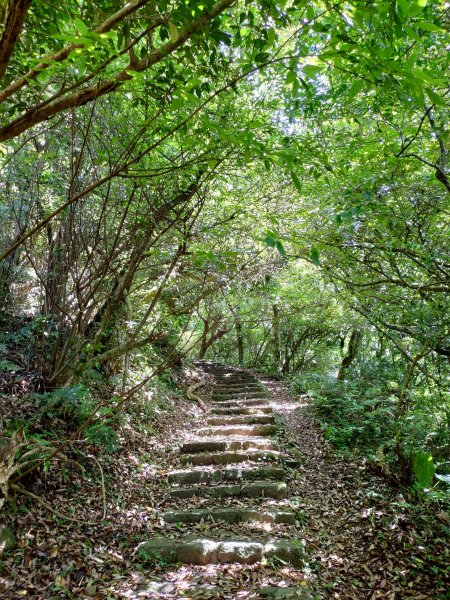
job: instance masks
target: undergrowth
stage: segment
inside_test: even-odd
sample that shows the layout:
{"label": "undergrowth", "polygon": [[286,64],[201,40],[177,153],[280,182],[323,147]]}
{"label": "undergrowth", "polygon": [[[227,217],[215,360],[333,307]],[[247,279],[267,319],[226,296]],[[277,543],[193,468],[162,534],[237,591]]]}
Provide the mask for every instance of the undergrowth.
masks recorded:
{"label": "undergrowth", "polygon": [[362,376],[339,382],[334,376],[308,373],[294,378],[291,383],[294,392],[306,394],[310,397],[312,410],[325,436],[337,451],[346,456],[362,455],[392,480],[398,483],[407,483],[418,500],[426,498],[450,505],[450,431],[448,417],[444,409],[439,415],[428,409],[426,395],[414,398],[414,403],[406,414],[399,416],[398,411],[399,384],[381,377],[368,379]]}

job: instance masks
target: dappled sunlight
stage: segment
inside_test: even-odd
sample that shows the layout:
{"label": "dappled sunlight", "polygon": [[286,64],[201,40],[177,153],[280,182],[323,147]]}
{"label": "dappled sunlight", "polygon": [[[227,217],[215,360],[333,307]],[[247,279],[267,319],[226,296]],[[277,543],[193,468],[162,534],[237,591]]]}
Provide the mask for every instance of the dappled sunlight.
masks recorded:
{"label": "dappled sunlight", "polygon": [[172,2],[148,0],[0,0],[0,511],[0,599],[113,598],[256,600],[297,597],[307,600],[449,600],[450,524],[449,335],[450,293],[450,0],[220,0]]}
{"label": "dappled sunlight", "polygon": [[173,569],[166,569],[164,573],[158,574],[135,573],[131,582],[132,588],[127,590],[126,585],[122,584],[119,589],[124,598],[130,599],[148,597],[147,594],[158,594],[162,597],[174,597],[177,593],[184,597],[201,599],[226,597],[243,598],[257,598],[257,589],[265,586],[272,587],[276,581],[275,587],[285,589],[294,585],[304,587],[308,584],[309,576],[307,572],[303,573],[287,567],[274,568],[269,565],[251,565],[245,566],[231,563],[227,565],[209,565],[202,567],[195,567],[183,565]]}

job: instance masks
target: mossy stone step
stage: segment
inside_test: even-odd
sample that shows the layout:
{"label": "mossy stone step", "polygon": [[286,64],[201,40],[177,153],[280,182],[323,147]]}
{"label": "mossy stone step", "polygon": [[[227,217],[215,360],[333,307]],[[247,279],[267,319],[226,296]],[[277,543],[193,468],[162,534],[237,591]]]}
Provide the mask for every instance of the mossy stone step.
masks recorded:
{"label": "mossy stone step", "polygon": [[262,600],[275,600],[279,599],[288,600],[313,600],[313,597],[310,592],[308,585],[301,585],[294,588],[290,586],[290,588],[274,586],[264,586],[258,589],[258,597]]}
{"label": "mossy stone step", "polygon": [[213,390],[219,392],[226,389],[231,387],[234,390],[239,387],[245,387],[243,388],[252,387],[256,387],[259,389],[267,390],[258,380],[254,379],[240,379],[230,378],[218,379],[216,378],[215,384]]}
{"label": "mossy stone step", "polygon": [[248,436],[270,436],[276,434],[276,426],[268,424],[266,425],[262,424],[248,425],[242,424],[244,425],[225,425],[213,426],[206,428],[200,429],[197,433],[199,437],[202,436],[208,437],[213,436],[225,436],[229,435]]}
{"label": "mossy stone step", "polygon": [[265,394],[266,390],[257,384],[248,384],[244,385],[240,384],[234,384],[232,385],[228,384],[224,385],[216,386],[213,391],[213,396],[216,395],[231,393],[241,393],[252,392],[256,391]]}
{"label": "mossy stone step", "polygon": [[270,406],[268,400],[265,398],[260,398],[256,399],[231,400],[217,402],[212,409],[233,408],[249,408],[259,406]]}
{"label": "mossy stone step", "polygon": [[245,508],[217,507],[213,509],[197,509],[178,511],[168,511],[162,515],[165,522],[170,523],[197,523],[210,520],[215,521],[223,521],[227,523],[234,524],[253,522],[261,523],[282,524],[295,525],[295,515],[294,511],[288,509],[268,508],[257,509]]}
{"label": "mossy stone step", "polygon": [[213,392],[212,396],[212,400],[217,402],[224,401],[232,399],[247,399],[264,398],[269,396],[264,390],[253,390],[255,391],[243,392],[236,392],[230,391],[221,393]]}
{"label": "mossy stone step", "polygon": [[260,381],[256,378],[250,375],[239,373],[225,373],[212,373],[215,378],[216,384],[229,384],[227,383],[238,384],[256,383],[261,385]]}
{"label": "mossy stone step", "polygon": [[182,455],[179,460],[184,464],[201,465],[221,465],[248,462],[274,462],[279,460],[281,456],[280,452],[274,451],[266,451],[259,450],[255,451],[206,453],[200,453],[198,454]]}
{"label": "mossy stone step", "polygon": [[230,563],[253,564],[263,559],[278,559],[300,569],[304,564],[304,544],[302,540],[275,540],[265,543],[243,540],[230,539],[226,540],[217,540],[195,537],[187,537],[180,539],[156,539],[140,544],[137,550],[137,556],[140,561],[152,564],[164,563],[173,564],[179,563],[201,565]]}
{"label": "mossy stone step", "polygon": [[246,415],[261,416],[264,414],[271,414],[273,411],[272,407],[268,405],[256,405],[252,407],[239,406],[235,407],[223,407],[221,406],[212,408],[211,413],[213,415],[228,415],[232,416],[237,415]]}
{"label": "mossy stone step", "polygon": [[276,445],[272,440],[265,438],[258,438],[254,437],[250,439],[240,439],[232,440],[228,439],[220,440],[208,439],[194,440],[187,442],[182,445],[181,450],[184,453],[190,453],[228,451],[256,449],[265,450],[276,450]]}
{"label": "mossy stone step", "polygon": [[285,473],[284,469],[280,467],[266,467],[243,468],[231,468],[211,470],[186,470],[174,471],[168,474],[168,479],[169,483],[183,485],[183,484],[216,483],[240,480],[244,481],[265,480],[283,480]]}
{"label": "mossy stone step", "polygon": [[242,485],[243,484],[233,484],[223,485],[186,487],[172,488],[169,493],[171,498],[180,498],[184,499],[198,496],[216,498],[238,497],[251,498],[257,498],[261,497],[265,498],[282,499],[286,498],[286,483],[278,481],[277,482],[263,481],[256,481]]}
{"label": "mossy stone step", "polygon": [[270,414],[268,415],[248,415],[226,416],[215,416],[207,418],[207,424],[214,426],[218,425],[249,424],[271,424],[275,422],[275,416]]}

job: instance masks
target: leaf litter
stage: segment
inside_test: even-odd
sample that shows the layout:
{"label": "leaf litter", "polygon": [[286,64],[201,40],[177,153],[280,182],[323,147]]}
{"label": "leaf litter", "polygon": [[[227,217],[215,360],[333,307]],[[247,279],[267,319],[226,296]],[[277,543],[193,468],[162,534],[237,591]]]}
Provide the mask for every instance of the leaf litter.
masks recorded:
{"label": "leaf litter", "polygon": [[[122,427],[119,451],[111,455],[83,446],[84,452],[96,454],[104,470],[107,495],[107,516],[103,520],[98,475],[94,466],[86,472],[54,465],[30,482],[31,489],[59,512],[76,516],[80,525],[61,520],[41,506],[21,496],[15,499],[6,521],[18,538],[17,548],[0,558],[0,596],[5,599],[26,598],[202,598],[245,599],[258,598],[258,587],[268,585],[300,589],[311,584],[320,599],[442,600],[450,598],[449,515],[409,506],[399,491],[371,471],[368,464],[358,457],[351,460],[339,456],[323,437],[307,406],[296,398],[291,398],[280,383],[264,381],[271,390],[274,409],[284,419],[285,431],[279,436],[287,457],[295,460],[287,478],[289,494],[288,502],[269,502],[296,509],[298,526],[278,525],[267,528],[255,524],[231,525],[209,521],[190,526],[163,523],[160,516],[162,510],[180,506],[180,501],[168,497],[167,471],[176,467],[179,446],[205,417],[197,403],[178,398],[152,420],[151,434],[142,425],[142,415],[137,415]],[[135,550],[140,541],[159,536],[178,536],[185,532],[216,538],[233,535],[242,538],[266,540],[270,537],[302,537],[307,541],[308,567],[303,571],[280,564],[187,566],[155,565],[150,569],[136,560]],[[189,499],[189,507],[224,506],[239,506],[242,500],[233,498],[217,500],[198,497]],[[245,506],[261,505],[260,501],[245,498]],[[96,526],[83,525],[80,521],[96,521]]]}

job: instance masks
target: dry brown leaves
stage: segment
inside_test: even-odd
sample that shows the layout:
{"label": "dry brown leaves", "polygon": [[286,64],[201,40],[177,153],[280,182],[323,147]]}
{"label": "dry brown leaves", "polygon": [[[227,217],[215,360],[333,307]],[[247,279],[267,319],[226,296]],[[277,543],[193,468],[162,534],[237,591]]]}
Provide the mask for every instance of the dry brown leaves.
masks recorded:
{"label": "dry brown leaves", "polygon": [[305,515],[305,538],[310,550],[312,568],[316,575],[319,598],[363,600],[450,599],[450,523],[448,514],[436,511],[430,507],[415,507],[408,504],[399,489],[395,489],[387,482],[371,472],[369,465],[359,458],[351,460],[338,456],[324,439],[307,406],[288,396],[286,390],[278,383],[267,381],[286,424],[286,440],[295,446],[301,464],[291,480],[291,493],[298,496],[299,504]]}

